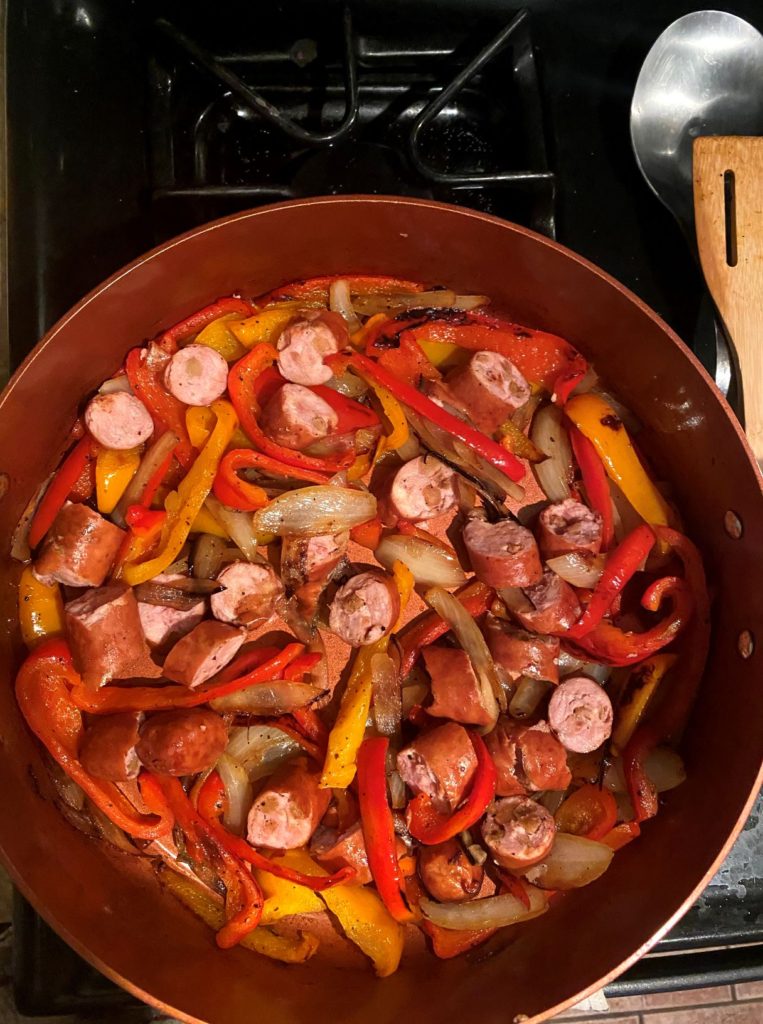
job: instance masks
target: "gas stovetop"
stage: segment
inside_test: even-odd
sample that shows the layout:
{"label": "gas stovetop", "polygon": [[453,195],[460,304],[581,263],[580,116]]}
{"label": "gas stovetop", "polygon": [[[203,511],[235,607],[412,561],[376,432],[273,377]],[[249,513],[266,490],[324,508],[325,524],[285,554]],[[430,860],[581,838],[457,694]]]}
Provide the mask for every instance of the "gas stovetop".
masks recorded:
{"label": "gas stovetop", "polygon": [[[640,6],[624,0],[529,0],[524,10],[505,0],[356,0],[351,6],[319,0],[261,5],[231,0],[211,10],[208,4],[165,0],[7,0],[8,214],[8,285],[11,358],[16,365],[50,325],[89,288],[152,245],[210,219],[263,203],[326,193],[367,192],[423,196],[485,210],[551,235],[603,267],[647,301],[690,343],[713,373],[714,339],[710,309],[699,274],[679,230],[641,179],[630,149],[628,113],[638,68],[658,33],[694,5],[670,0]],[[725,865],[693,909],[654,951],[606,990],[616,995],[763,978],[763,883],[756,873],[763,859],[760,803]],[[16,914],[15,988],[20,1010],[31,1015],[82,1011],[138,1019],[150,1012],[91,970],[19,899]],[[760,0],[745,0],[730,9],[763,30]]]}

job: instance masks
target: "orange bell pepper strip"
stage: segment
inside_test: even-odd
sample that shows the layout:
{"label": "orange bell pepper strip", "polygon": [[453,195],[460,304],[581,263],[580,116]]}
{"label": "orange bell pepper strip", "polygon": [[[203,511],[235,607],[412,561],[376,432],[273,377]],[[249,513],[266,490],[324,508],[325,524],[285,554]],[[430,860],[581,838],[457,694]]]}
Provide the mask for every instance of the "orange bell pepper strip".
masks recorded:
{"label": "orange bell pepper strip", "polygon": [[[218,469],[212,488],[216,498],[224,504],[240,511],[254,511],[267,505],[269,499],[265,489],[238,477],[238,470],[257,466],[260,454],[248,449],[235,449],[224,456]],[[326,482],[322,476],[320,482]]]}
{"label": "orange bell pepper strip", "polygon": [[383,526],[378,516],[365,522],[351,528],[350,533],[350,539],[354,542],[373,551],[378,547],[382,536]]}
{"label": "orange bell pepper strip", "polygon": [[185,420],[186,407],[164,387],[163,376],[169,357],[163,349],[155,346],[151,348],[134,348],[128,353],[125,364],[127,376],[133,392],[143,403],[151,414],[158,434],[170,429],[179,439],[174,452],[175,456],[184,468],[188,468],[194,460],[195,453],[188,436]]}
{"label": "orange bell pepper strip", "polygon": [[81,713],[72,700],[69,687],[81,683],[73,665],[69,647],[63,639],[52,639],[38,646],[23,663],[17,676],[15,687],[18,704],[31,730],[63,770],[116,826],[137,839],[152,840],[168,834],[172,827],[172,815],[140,814],[113,782],[94,778],[84,769],[77,754],[85,730]]}
{"label": "orange bell pepper strip", "polygon": [[327,305],[329,300],[329,291],[331,284],[338,280],[347,281],[351,294],[361,295],[392,294],[422,291],[424,287],[422,283],[381,275],[328,275],[293,281],[272,290],[257,300],[260,308],[274,302],[301,301],[311,301],[318,304]]}
{"label": "orange bell pepper strip", "polygon": [[558,830],[562,832],[579,836],[593,840],[601,840],[614,828],[617,817],[617,805],[614,797],[610,791],[591,784],[586,784],[574,792],[561,804],[556,813],[555,818]]}
{"label": "orange bell pepper strip", "polygon": [[18,615],[22,638],[29,650],[42,642],[65,634],[64,608],[60,585],[55,582],[49,585],[41,582],[35,575],[31,566],[25,566],[20,577],[18,587]]}
{"label": "orange bell pepper strip", "polygon": [[183,342],[192,340],[204,327],[226,315],[237,314],[244,316],[249,316],[253,313],[255,308],[252,303],[235,296],[221,298],[197,311],[166,330],[161,334],[158,343],[168,354],[173,354]]}
{"label": "orange bell pepper strip", "polygon": [[636,821],[632,821],[619,824],[614,827],[605,835],[598,840],[612,849],[616,851],[622,848],[640,835],[640,826]]}
{"label": "orange bell pepper strip", "polygon": [[29,547],[35,548],[51,527],[53,522],[88,465],[91,463],[96,446],[89,434],[85,434],[68,454],[48,486],[31,521],[28,536]]}

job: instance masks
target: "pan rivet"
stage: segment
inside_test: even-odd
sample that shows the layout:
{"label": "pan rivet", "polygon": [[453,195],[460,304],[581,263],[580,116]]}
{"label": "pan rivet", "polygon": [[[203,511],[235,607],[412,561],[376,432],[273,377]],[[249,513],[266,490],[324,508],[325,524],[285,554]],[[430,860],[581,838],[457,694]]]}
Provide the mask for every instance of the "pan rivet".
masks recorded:
{"label": "pan rivet", "polygon": [[752,655],[754,650],[754,638],[752,634],[749,630],[744,630],[739,634],[737,643],[739,654],[746,659]]}
{"label": "pan rivet", "polygon": [[743,528],[742,521],[735,512],[728,510],[724,516],[724,527],[728,535],[733,539],[740,539],[743,532]]}

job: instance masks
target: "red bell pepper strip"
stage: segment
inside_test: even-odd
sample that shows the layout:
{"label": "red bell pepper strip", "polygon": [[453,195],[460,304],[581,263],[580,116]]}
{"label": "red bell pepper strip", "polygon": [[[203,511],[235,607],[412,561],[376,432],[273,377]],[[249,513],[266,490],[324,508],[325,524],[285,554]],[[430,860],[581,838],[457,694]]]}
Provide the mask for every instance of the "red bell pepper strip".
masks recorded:
{"label": "red bell pepper strip", "polygon": [[679,660],[671,671],[671,686],[669,696],[644,723],[639,725],[622,754],[625,779],[638,823],[657,814],[658,804],[657,793],[646,771],[646,762],[653,749],[661,743],[674,742],[679,739],[691,709],[706,663],[710,637],[710,604],[701,556],[695,545],[679,532],[664,526],[655,526],[654,530],[658,540],[670,548],[682,560],[686,582],[694,600],[694,613],[692,625],[683,638]]}
{"label": "red bell pepper strip", "polygon": [[694,612],[694,602],[690,588],[684,580],[676,577],[664,577],[651,584],[642,596],[641,605],[649,611],[658,611],[665,598],[671,600],[672,608],[663,620],[646,631],[639,633],[624,631],[606,622],[602,622],[584,636],[571,643],[562,642],[573,653],[582,651],[591,660],[615,666],[631,665],[654,654],[674,640],[690,621]]}
{"label": "red bell pepper strip", "polygon": [[[246,449],[235,449],[224,456],[218,469],[213,485],[213,492],[219,501],[232,508],[242,511],[254,511],[265,506],[269,500],[267,493],[262,487],[242,479],[238,475],[239,470],[256,466],[259,453]],[[321,477],[320,482],[325,482],[325,478]]]}
{"label": "red bell pepper strip", "polygon": [[636,821],[632,821],[619,824],[614,827],[606,834],[599,841],[616,851],[622,848],[640,835],[640,826]]}
{"label": "red bell pepper strip", "polygon": [[406,817],[411,836],[426,845],[437,845],[457,835],[477,822],[482,816],[495,795],[496,783],[496,769],[484,742],[477,733],[470,731],[469,735],[477,758],[477,765],[469,793],[463,805],[449,816],[441,814],[435,807],[430,796],[422,793],[414,797],[407,806]]}
{"label": "red bell pepper strip", "polygon": [[81,472],[69,493],[69,500],[76,502],[86,501],[92,497],[95,491],[96,481],[95,472],[96,460],[100,446],[93,441]]}
{"label": "red bell pepper strip", "polygon": [[169,471],[174,454],[174,449],[163,461],[149,479],[144,489],[140,499],[140,504],[146,507],[150,506],[159,488],[165,479]]}
{"label": "red bell pepper strip", "polygon": [[413,917],[402,896],[403,879],[398,860],[393,819],[387,795],[386,761],[389,742],[387,737],[372,737],[364,740],[360,747],[357,758],[358,795],[362,827],[369,868],[380,897],[393,918],[401,923],[411,921]]}
{"label": "red bell pepper strip", "polygon": [[134,504],[127,507],[125,514],[125,520],[134,535],[141,538],[148,539],[155,537],[160,533],[166,521],[167,513],[163,510],[152,510],[141,504]]}
{"label": "red bell pepper strip", "polygon": [[231,296],[219,299],[169,328],[162,333],[157,343],[170,354],[174,354],[181,343],[195,337],[207,325],[224,316],[232,314],[239,314],[243,317],[249,317],[254,313],[256,308],[253,304],[243,299]]}
{"label": "red bell pepper strip", "polygon": [[[400,677],[405,678],[411,670],[423,648],[430,645],[450,631],[450,625],[442,618],[434,612],[430,612],[409,624],[398,637],[401,658]],[[461,603],[473,618],[485,613],[493,602],[495,595],[494,590],[479,582],[471,582],[455,593]]]}
{"label": "red bell pepper strip", "polygon": [[374,358],[380,365],[400,379],[415,384],[421,379],[440,380],[442,375],[427,357],[412,332],[401,328],[400,323],[395,316],[378,322],[375,326],[371,326],[366,334],[365,354],[370,358]]}
{"label": "red bell pepper strip", "polygon": [[271,291],[258,299],[258,306],[261,308],[272,303],[305,300],[313,300],[327,306],[329,297],[329,289],[332,283],[338,280],[346,280],[351,293],[359,295],[392,294],[422,291],[424,286],[417,282],[378,275],[328,275],[290,282]]}
{"label": "red bell pepper strip", "polygon": [[587,499],[592,509],[602,516],[602,548],[605,552],[611,547],[614,537],[613,505],[606,470],[592,442],[568,421],[568,431],[574,455],[580,469]]}
{"label": "red bell pepper strip", "polygon": [[373,429],[381,427],[381,422],[376,412],[367,406],[338,392],[331,388],[321,385],[315,385],[309,389],[330,405],[338,417],[338,424],[334,431],[336,435],[348,434],[361,429]]}
{"label": "red bell pepper strip", "polygon": [[354,458],[354,452],[348,452],[334,460],[311,457],[277,444],[262,431],[257,418],[259,407],[257,382],[260,377],[277,359],[277,351],[271,346],[263,342],[255,347],[231,367],[228,379],[229,394],[243,430],[255,446],[265,454],[288,465],[311,470],[331,476],[350,465]]}
{"label": "red bell pepper strip", "polygon": [[180,439],[173,453],[184,468],[189,468],[196,456],[187,433],[185,420],[186,406],[173,396],[164,386],[163,376],[168,360],[167,353],[155,346],[154,349],[135,348],[128,353],[125,364],[127,377],[133,392],[143,403],[150,412],[159,433],[170,430]]}
{"label": "red bell pepper strip", "polygon": [[280,679],[284,669],[304,651],[304,645],[297,643],[287,644],[283,650],[274,654],[275,648],[264,648],[257,654],[265,654],[267,660],[261,660],[258,666],[235,677],[224,677],[223,672],[214,680],[194,690],[178,685],[155,687],[105,687],[93,692],[78,680],[72,689],[72,698],[77,707],[94,714],[111,713],[125,711],[153,711],[171,708],[184,708],[195,707],[255,684]]}
{"label": "red bell pepper strip", "polygon": [[301,732],[312,742],[325,751],[328,742],[329,730],[316,711],[309,708],[300,708],[293,711],[291,715]]}
{"label": "red bell pepper strip", "polygon": [[434,924],[422,915],[419,909],[420,900],[424,894],[419,879],[414,875],[405,879],[406,895],[415,915],[417,924],[431,940],[433,953],[440,959],[451,959],[486,941],[495,933],[497,929],[466,930],[446,929]]}
{"label": "red bell pepper strip", "polygon": [[561,804],[555,815],[558,831],[594,840],[600,840],[614,828],[617,818],[617,804],[612,792],[592,784],[586,784],[574,792]]}
{"label": "red bell pepper strip", "polygon": [[269,718],[261,719],[262,723],[269,727],[278,729],[295,741],[316,764],[322,765],[325,759],[326,750],[307,738],[296,722],[292,715],[288,714],[275,718]]}
{"label": "red bell pepper strip", "polygon": [[222,845],[234,856],[260,870],[318,892],[325,890],[343,882],[352,880],[357,875],[353,868],[345,867],[331,874],[319,876],[306,875],[299,871],[276,863],[259,853],[243,839],[229,832],[219,821],[226,808],[227,798],[223,782],[217,772],[213,771],[205,781],[198,794],[198,813],[218,842]]}
{"label": "red bell pepper strip", "polygon": [[195,809],[178,778],[145,773],[141,789],[155,805],[163,797],[184,834],[191,857],[211,866],[221,878],[226,888],[226,924],[217,932],[216,941],[219,947],[225,949],[234,947],[260,923],[264,901],[262,891],[256,880],[241,859],[232,852],[214,828]]}
{"label": "red bell pepper strip", "polygon": [[521,480],[525,474],[525,467],[516,457],[486,435],[449,413],[406,382],[399,379],[382,366],[357,352],[350,359],[351,364],[391,391],[400,402],[444,431],[457,438],[478,455],[514,482]]}
{"label": "red bell pepper strip", "polygon": [[552,393],[554,401],[562,407],[573,391],[585,376],[588,371],[588,362],[580,353],[576,352],[565,369],[559,374],[554,383]]}
{"label": "red bell pepper strip", "polygon": [[301,681],[305,674],[318,664],[322,659],[323,655],[317,652],[311,652],[301,655],[292,662],[283,672],[284,680]]}
{"label": "red bell pepper strip", "polygon": [[365,522],[351,528],[350,533],[350,539],[354,542],[373,551],[378,547],[382,536],[383,526],[378,516]]}
{"label": "red bell pepper strip", "polygon": [[655,543],[655,533],[648,524],[641,524],[634,529],[609,555],[600,578],[595,587],[592,596],[580,618],[566,631],[565,636],[572,638],[584,637],[599,624],[612,607],[615,600],[642,565]]}
{"label": "red bell pepper strip", "polygon": [[17,700],[28,726],[67,775],[80,786],[97,807],[118,827],[135,838],[150,840],[166,835],[172,828],[172,816],[139,813],[114,783],[92,777],[84,768],[78,757],[79,746],[85,731],[81,713],[71,700],[69,687],[79,681],[67,642],[60,638],[41,643],[26,659],[17,674],[15,688]]}
{"label": "red bell pepper strip", "polygon": [[31,523],[28,535],[29,546],[34,549],[49,530],[58,513],[68,498],[72,489],[80,478],[88,462],[92,457],[95,443],[89,434],[85,434],[77,443],[66,457],[48,486],[38,506]]}
{"label": "red bell pepper strip", "polygon": [[524,885],[519,879],[508,872],[500,869],[495,869],[505,890],[521,902],[526,909],[530,911],[531,903],[529,895]]}

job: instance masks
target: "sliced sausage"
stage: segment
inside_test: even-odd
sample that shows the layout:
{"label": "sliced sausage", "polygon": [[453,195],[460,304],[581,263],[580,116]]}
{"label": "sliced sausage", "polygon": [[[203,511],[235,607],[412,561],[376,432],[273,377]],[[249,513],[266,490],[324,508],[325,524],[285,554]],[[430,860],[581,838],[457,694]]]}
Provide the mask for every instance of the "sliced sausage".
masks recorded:
{"label": "sliced sausage", "polygon": [[465,794],[476,769],[477,761],[473,746],[466,730],[460,725],[449,722],[421,735],[397,754],[397,769],[404,782],[417,794],[422,793],[429,796],[438,810],[448,813],[456,808]]}
{"label": "sliced sausage", "polygon": [[208,346],[199,344],[190,344],[173,354],[164,372],[164,382],[167,389],[175,398],[189,406],[205,407],[210,405],[224,394],[227,388],[228,364],[221,354]]}
{"label": "sliced sausage", "polygon": [[565,630],[577,620],[580,614],[580,605],[573,588],[550,569],[545,569],[541,581],[533,586],[526,588],[524,592],[530,604],[529,608],[512,610],[512,613],[525,628],[542,633],[557,633]]}
{"label": "sliced sausage", "polygon": [[352,577],[338,589],[331,604],[329,615],[329,629],[351,646],[365,646],[373,643],[389,633],[395,625],[400,612],[400,600],[398,590],[392,578],[380,571],[368,571]]}
{"label": "sliced sausage", "polygon": [[152,417],[141,401],[133,394],[124,390],[97,395],[88,403],[84,415],[86,427],[95,440],[105,448],[117,450],[129,450],[142,444],[153,434],[154,428]]}
{"label": "sliced sausage", "polygon": [[47,535],[34,568],[35,575],[46,584],[57,582],[74,587],[99,587],[104,582],[125,537],[125,532],[84,504],[66,502],[58,513]]}
{"label": "sliced sausage", "polygon": [[468,411],[473,422],[479,430],[491,434],[519,408],[527,402],[531,392],[527,381],[514,364],[501,354],[489,351],[475,352],[464,366],[452,371],[445,379],[446,388]]}
{"label": "sliced sausage", "polygon": [[515,681],[524,675],[556,684],[559,678],[557,661],[560,651],[560,641],[557,637],[543,636],[518,629],[492,616],[487,616],[484,631],[489,650],[495,662],[502,667],[510,678]]}
{"label": "sliced sausage", "polygon": [[481,888],[484,874],[483,868],[470,860],[460,843],[454,838],[443,843],[431,846],[422,846],[418,852],[418,869],[421,880],[428,892],[437,900],[443,902],[453,902],[469,900],[477,896]]}
{"label": "sliced sausage", "polygon": [[357,822],[343,833],[331,828],[319,828],[314,835],[310,848],[311,853],[329,872],[337,871],[346,866],[352,866],[357,873],[351,884],[363,885],[372,882],[372,876],[369,868],[364,836],[360,822]]}
{"label": "sliced sausage", "polygon": [[300,759],[275,774],[256,798],[248,815],[247,828],[247,839],[253,846],[287,850],[297,848],[307,844],[327,809],[331,798],[331,790],[320,788],[320,771],[308,769],[305,759]]}
{"label": "sliced sausage", "polygon": [[289,383],[282,386],[264,406],[259,422],[266,435],[281,446],[296,450],[302,450],[314,443],[325,438],[337,428],[338,416],[334,409],[321,397],[302,385]]}
{"label": "sliced sausage", "polygon": [[516,796],[499,799],[488,811],[482,824],[482,836],[497,864],[512,870],[522,870],[540,862],[547,856],[553,845],[556,831],[554,818],[543,806],[528,797]]}
{"label": "sliced sausage", "polygon": [[305,385],[318,385],[326,383],[332,377],[332,371],[324,362],[325,357],[336,353],[348,343],[348,332],[343,318],[331,311],[305,311],[303,316],[291,322],[280,335],[276,344],[279,353],[278,366],[281,373],[289,382]]}
{"label": "sliced sausage", "polygon": [[283,593],[283,585],[270,565],[244,562],[234,562],[220,572],[216,580],[226,588],[222,592],[213,594],[210,600],[213,615],[220,621],[243,626],[251,626],[267,621],[275,613],[277,604]]}
{"label": "sliced sausage", "polygon": [[423,654],[426,669],[430,676],[433,702],[426,710],[431,716],[446,718],[468,725],[484,726],[493,723],[493,715],[485,705],[483,693],[469,657],[462,649],[434,646],[424,647]]}
{"label": "sliced sausage", "polygon": [[173,646],[164,662],[163,673],[166,678],[193,688],[200,685],[217,673],[231,661],[245,640],[246,635],[245,631],[215,620],[204,620]]}
{"label": "sliced sausage", "polygon": [[431,455],[416,457],[406,463],[393,475],[381,503],[381,511],[385,525],[394,525],[400,518],[416,522],[432,519],[452,509],[457,501],[456,480],[454,472],[446,465]]}
{"label": "sliced sausage", "polygon": [[193,775],[213,767],[227,746],[228,732],[223,718],[208,708],[189,708],[164,711],[154,714],[143,723],[137,745],[137,754],[142,764],[151,771],[166,775],[179,776]]}
{"label": "sliced sausage", "polygon": [[75,665],[86,685],[97,688],[114,679],[141,678],[157,678],[163,671],[151,660],[143,632],[136,599],[131,588],[121,583],[114,583],[102,588],[90,590],[65,606],[65,618],[68,638]]}
{"label": "sliced sausage", "polygon": [[527,791],[536,792],[550,789],[565,790],[571,783],[571,774],[568,767],[565,748],[547,730],[544,722],[528,727],[501,716],[496,726],[484,739],[496,768],[497,778],[496,793],[500,796],[524,795]]}
{"label": "sliced sausage", "polygon": [[602,687],[588,677],[576,676],[564,680],[554,691],[549,702],[548,717],[551,728],[566,749],[576,753],[589,753],[600,747],[611,736],[613,719],[613,708],[609,697]]}
{"label": "sliced sausage", "polygon": [[139,727],[143,719],[143,714],[138,712],[127,712],[95,718],[86,729],[82,739],[79,751],[79,759],[87,772],[95,777],[115,782],[122,782],[137,778],[140,768],[140,763],[136,749],[139,737]]}
{"label": "sliced sausage", "polygon": [[509,518],[495,524],[473,518],[466,526],[463,533],[463,539],[475,574],[479,580],[496,589],[507,587],[525,587],[536,583],[542,578],[542,567],[536,542],[532,532]]}
{"label": "sliced sausage", "polygon": [[452,393],[444,382],[440,380],[423,380],[421,384],[421,390],[430,400],[451,414],[467,422],[470,418],[470,414]]}
{"label": "sliced sausage", "polygon": [[569,498],[542,509],[538,522],[538,540],[541,552],[546,559],[566,553],[598,554],[601,548],[603,528],[603,521],[601,515],[575,499]]}
{"label": "sliced sausage", "polygon": [[319,535],[312,537],[287,537],[282,540],[280,572],[287,594],[296,596],[301,614],[310,622],[315,615],[322,592],[346,554],[349,541],[349,531],[342,531],[336,534]]}
{"label": "sliced sausage", "polygon": [[[189,609],[181,610],[167,606],[151,604],[147,602],[138,602],[138,610],[144,635],[151,646],[161,648],[177,641],[202,621],[205,613],[205,603],[203,599]],[[169,584],[187,578],[180,574],[160,574],[153,578],[152,582]]]}

